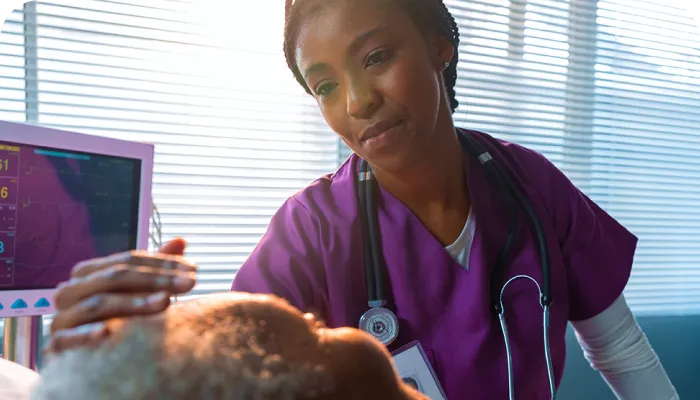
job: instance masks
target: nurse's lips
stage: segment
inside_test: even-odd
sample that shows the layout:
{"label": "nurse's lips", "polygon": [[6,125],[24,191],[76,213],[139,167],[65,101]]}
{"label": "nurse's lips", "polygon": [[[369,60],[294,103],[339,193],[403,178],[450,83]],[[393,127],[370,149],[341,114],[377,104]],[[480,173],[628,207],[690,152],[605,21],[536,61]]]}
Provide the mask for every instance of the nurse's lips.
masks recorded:
{"label": "nurse's lips", "polygon": [[402,122],[402,120],[381,120],[365,128],[360,137],[360,142],[363,147],[380,147],[387,142],[396,130],[395,128],[399,126]]}

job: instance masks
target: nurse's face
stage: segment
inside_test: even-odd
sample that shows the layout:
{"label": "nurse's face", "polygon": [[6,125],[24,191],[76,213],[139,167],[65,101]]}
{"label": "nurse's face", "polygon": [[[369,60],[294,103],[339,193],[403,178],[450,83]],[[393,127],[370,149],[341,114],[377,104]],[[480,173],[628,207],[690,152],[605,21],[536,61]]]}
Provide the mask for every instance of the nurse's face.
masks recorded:
{"label": "nurse's face", "polygon": [[446,61],[451,60],[454,50],[449,40],[436,35],[423,33],[395,1],[363,0],[336,0],[329,3],[302,19],[296,40],[296,60],[298,68],[317,101],[326,121],[351,149],[376,167],[387,170],[398,170],[415,160],[432,140],[434,131],[441,118],[450,118],[451,114],[445,94],[442,75]]}

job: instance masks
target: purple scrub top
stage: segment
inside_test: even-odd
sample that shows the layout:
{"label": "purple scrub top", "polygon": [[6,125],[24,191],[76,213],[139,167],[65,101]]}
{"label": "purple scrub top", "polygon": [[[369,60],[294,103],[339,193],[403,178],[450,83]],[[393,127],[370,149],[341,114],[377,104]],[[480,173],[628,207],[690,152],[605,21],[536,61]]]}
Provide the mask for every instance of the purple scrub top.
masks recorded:
{"label": "purple scrub top", "polygon": [[[397,315],[400,321],[400,333],[390,352],[416,339],[424,347],[449,399],[508,399],[507,363],[503,337],[498,322],[489,305],[489,277],[508,234],[508,210],[505,198],[498,186],[488,181],[482,166],[470,159],[465,167],[477,227],[467,269],[458,264],[409,209],[389,193],[381,189],[376,193],[381,241]],[[356,184],[360,158],[354,154],[336,173],[321,178],[286,201],[273,218],[266,234],[237,274],[231,288],[235,291],[276,294],[303,311],[317,313],[331,327],[356,326],[367,307],[362,246],[363,236],[357,202]],[[475,136],[519,185],[534,207],[546,234],[551,262],[553,299],[551,311],[550,341],[556,385],[561,381],[566,356],[565,337],[567,321],[588,319],[605,310],[622,293],[630,275],[637,238],[584,195],[552,164],[540,154],[518,145],[501,141],[481,132],[462,131]],[[522,399],[549,399],[549,387],[543,347],[542,314],[537,290],[531,281],[520,279],[509,285],[503,298],[512,349],[515,393]],[[541,264],[529,221],[519,206],[520,231],[511,251],[504,278],[526,273],[541,283]]]}

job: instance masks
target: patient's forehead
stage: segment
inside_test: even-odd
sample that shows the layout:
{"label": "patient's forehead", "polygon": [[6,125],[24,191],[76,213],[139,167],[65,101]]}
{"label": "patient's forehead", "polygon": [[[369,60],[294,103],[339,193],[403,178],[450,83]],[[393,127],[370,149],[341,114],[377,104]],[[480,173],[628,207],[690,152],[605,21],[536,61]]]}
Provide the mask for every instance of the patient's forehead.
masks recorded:
{"label": "patient's forehead", "polygon": [[[310,334],[320,341],[334,341],[351,342],[355,344],[364,343],[364,347],[383,356],[388,356],[385,347],[365,333],[357,329],[351,328],[341,328],[333,329],[327,328],[322,320],[314,314],[308,313],[304,314],[284,300],[271,295],[241,293],[237,292],[226,292],[181,302],[168,310],[169,317],[175,321],[182,320],[198,319],[206,321],[206,325],[216,324],[215,319],[227,320],[232,318],[255,324],[262,331],[285,333],[279,338],[288,339],[293,338],[297,335]],[[236,326],[230,325],[228,329],[235,330]]]}
{"label": "patient's forehead", "polygon": [[197,325],[208,326],[210,330],[216,330],[223,334],[222,330],[228,330],[232,336],[239,332],[251,333],[260,340],[260,344],[272,351],[281,353],[291,361],[309,360],[313,358],[322,363],[328,363],[327,357],[344,357],[346,353],[363,353],[368,361],[375,361],[379,364],[385,364],[391,358],[385,347],[366,333],[354,328],[344,328],[330,329],[318,318],[311,314],[304,314],[287,302],[274,296],[231,292],[218,294],[180,303],[168,311],[168,328],[177,330],[177,326],[185,325],[188,329]]}
{"label": "patient's forehead", "polygon": [[353,328],[330,329],[315,315],[308,313],[304,314],[284,300],[271,295],[241,293],[237,292],[227,292],[181,301],[169,308],[167,312],[143,319],[127,319],[119,321],[119,327],[125,327],[144,324],[154,328],[167,330],[166,335],[175,334],[180,330],[190,330],[199,327],[224,335],[228,332],[232,335],[244,329],[248,334],[252,330],[263,336],[270,342],[278,342],[294,351],[300,345],[308,350],[308,346],[340,341],[355,346],[343,346],[352,349],[364,348],[382,357],[390,357],[384,346],[363,332]]}
{"label": "patient's forehead", "polygon": [[182,298],[170,308],[179,308],[219,306],[223,304],[246,303],[264,303],[272,306],[285,307],[291,312],[299,312],[286,301],[273,295],[248,293],[242,292],[221,292],[219,293],[209,294],[205,296],[189,297]]}
{"label": "patient's forehead", "polygon": [[236,345],[239,341],[254,338],[259,345],[272,352],[282,353],[292,359],[309,359],[313,357],[319,344],[318,329],[324,325],[312,317],[307,317],[287,302],[274,296],[231,292],[218,294],[176,303],[164,313],[144,318],[132,318],[114,321],[111,325],[112,330],[126,333],[134,328],[138,330],[146,330],[148,335],[163,341],[163,346],[172,340],[179,341],[181,337],[201,335],[217,340],[228,346]]}
{"label": "patient's forehead", "polygon": [[292,327],[309,329],[309,320],[297,309],[284,300],[270,295],[252,294],[236,292],[230,293],[222,293],[181,302],[167,311],[170,317],[189,316],[216,318],[233,318],[258,320],[269,323],[276,322],[285,323]]}
{"label": "patient's forehead", "polygon": [[317,330],[324,325],[312,318],[307,318],[298,310],[285,301],[274,296],[232,292],[210,295],[204,297],[179,301],[168,308],[166,312],[144,317],[117,319],[108,322],[109,330],[116,334],[110,342],[121,340],[124,336],[135,329],[165,341],[200,331],[210,336],[227,337],[231,339],[238,335],[256,335],[271,345],[278,343],[282,345],[309,345],[318,340]]}
{"label": "patient's forehead", "polygon": [[208,316],[215,317],[219,315],[223,316],[227,315],[240,318],[247,317],[265,319],[279,318],[302,321],[303,317],[302,313],[284,300],[271,295],[255,294],[236,292],[214,294],[190,299],[182,299],[172,305],[165,314],[169,318],[196,316]]}

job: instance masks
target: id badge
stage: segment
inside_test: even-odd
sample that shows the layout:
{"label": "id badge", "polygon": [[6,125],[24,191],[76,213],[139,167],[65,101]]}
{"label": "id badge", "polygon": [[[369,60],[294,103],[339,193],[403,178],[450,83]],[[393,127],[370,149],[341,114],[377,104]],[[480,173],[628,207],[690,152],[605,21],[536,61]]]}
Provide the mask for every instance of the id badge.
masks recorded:
{"label": "id badge", "polygon": [[409,385],[428,397],[433,400],[445,400],[446,398],[444,391],[424,350],[418,341],[414,341],[404,346],[393,353],[392,357],[394,365],[400,377],[403,379],[404,383]]}

